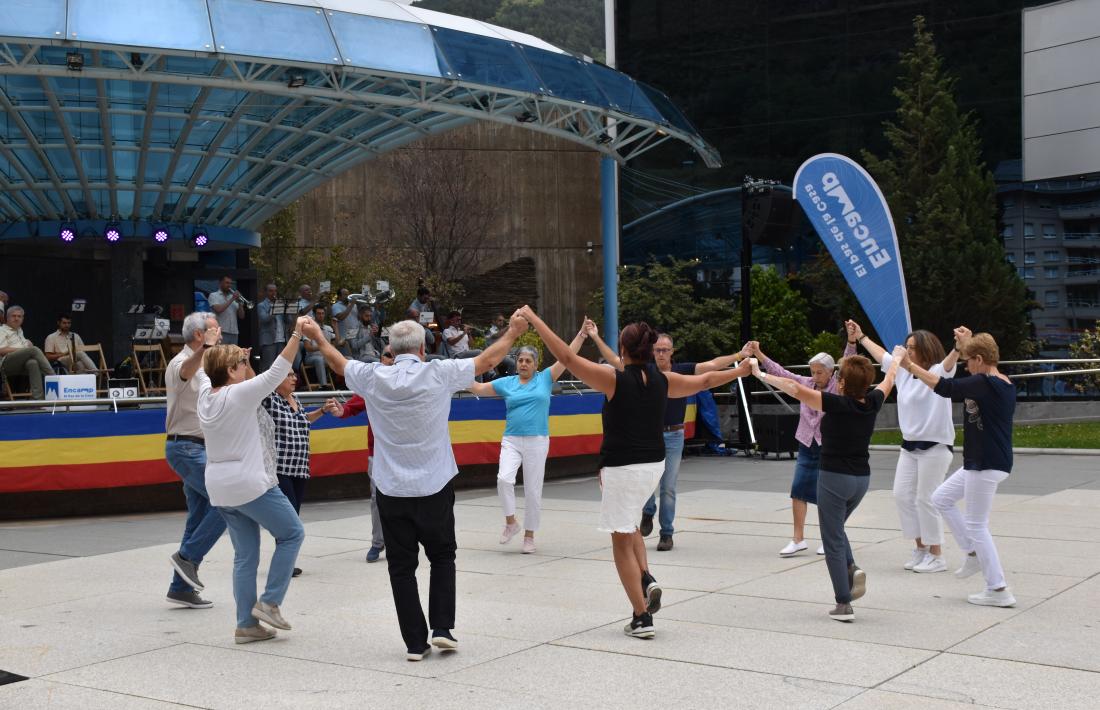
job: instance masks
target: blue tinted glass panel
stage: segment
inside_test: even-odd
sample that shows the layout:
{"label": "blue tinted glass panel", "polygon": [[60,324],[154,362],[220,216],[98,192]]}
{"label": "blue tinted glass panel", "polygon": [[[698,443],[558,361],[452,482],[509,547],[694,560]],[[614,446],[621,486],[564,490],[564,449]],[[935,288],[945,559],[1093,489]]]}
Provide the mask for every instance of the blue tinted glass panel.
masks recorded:
{"label": "blue tinted glass panel", "polygon": [[40,82],[36,77],[28,76],[4,76],[0,84],[9,98],[16,100],[22,105],[44,106],[48,104],[45,92]]}
{"label": "blue tinted glass panel", "polygon": [[666,95],[651,86],[638,81],[638,85],[670,124],[692,134],[697,134],[697,130],[691,123]]}
{"label": "blue tinted glass panel", "polygon": [[433,40],[431,31],[425,25],[340,12],[330,14],[329,21],[341,52],[344,62],[355,66],[420,76],[442,77],[447,75],[447,67]]}
{"label": "blue tinted glass panel", "polygon": [[68,25],[68,38],[80,41],[195,51],[211,51],[213,42],[205,0],[173,0],[169,2],[150,2],[146,0],[69,0]]}
{"label": "blue tinted glass panel", "polygon": [[201,159],[201,155],[185,153],[181,155],[177,164],[172,180],[173,184],[185,185],[191,178]]}
{"label": "blue tinted glass panel", "polygon": [[590,74],[610,101],[612,108],[654,121],[663,122],[663,117],[638,87],[635,81],[626,75],[602,65],[594,63],[588,63],[587,68]]}
{"label": "blue tinted glass panel", "polygon": [[608,107],[610,103],[585,69],[583,61],[571,56],[521,45],[521,50],[541,80],[541,88],[547,94],[567,100],[582,102],[592,105]]}
{"label": "blue tinted glass panel", "polygon": [[228,116],[234,113],[238,106],[247,96],[247,92],[222,89],[214,89],[208,95],[201,109],[201,114],[206,115],[213,114],[223,116]]}
{"label": "blue tinted glass panel", "polygon": [[143,135],[144,123],[143,117],[130,114],[121,115],[111,113],[110,118],[112,140],[117,144],[135,146],[139,145]]}
{"label": "blue tinted glass panel", "polygon": [[35,181],[44,181],[48,179],[48,175],[45,167],[31,150],[22,148],[16,148],[11,151],[15,154],[22,165]]}
{"label": "blue tinted glass panel", "polygon": [[135,195],[133,191],[125,190],[116,191],[118,210],[118,214],[124,217],[130,216],[133,212]]}
{"label": "blue tinted glass panel", "polygon": [[64,115],[69,124],[70,131],[74,137],[83,142],[93,144],[99,144],[102,138],[98,113],[86,111],[66,111]]}
{"label": "blue tinted glass panel", "polygon": [[219,174],[225,167],[229,161],[225,158],[212,158],[200,179],[198,184],[205,187],[211,185],[215,180]]}
{"label": "blue tinted glass panel", "polygon": [[150,133],[149,140],[151,146],[169,147],[174,146],[180,136],[185,123],[185,119],[167,118],[160,116],[155,116],[152,125]]}
{"label": "blue tinted glass panel", "polygon": [[156,112],[167,112],[184,113],[188,111],[199,95],[200,88],[196,86],[185,86],[173,84],[163,84],[158,86],[156,101]]}
{"label": "blue tinted glass panel", "polygon": [[218,51],[230,54],[247,55],[329,64],[341,61],[323,12],[318,8],[281,4],[256,0],[209,0],[210,13],[213,20],[214,35]]}
{"label": "blue tinted glass panel", "polygon": [[96,182],[105,182],[107,176],[102,151],[97,148],[90,148],[88,149],[82,149],[78,151],[82,164],[84,172],[89,181]]}
{"label": "blue tinted glass panel", "polygon": [[538,80],[517,48],[510,42],[433,26],[434,36],[454,74],[454,78],[467,82],[531,92],[538,92]]}
{"label": "blue tinted glass panel", "polygon": [[52,149],[46,151],[49,160],[60,177],[64,181],[74,181],[78,180],[78,175],[76,171],[75,166],[68,151],[61,149]]}
{"label": "blue tinted glass panel", "polygon": [[224,124],[222,122],[199,118],[195,120],[194,125],[188,135],[186,140],[186,144],[191,147],[196,147],[205,149],[213,141]]}
{"label": "blue tinted glass panel", "polygon": [[116,179],[125,182],[132,182],[135,178],[136,171],[139,154],[135,151],[115,150],[113,156]]}
{"label": "blue tinted glass panel", "polygon": [[226,151],[235,152],[245,145],[259,129],[255,126],[245,125],[238,123],[229,133],[225,138],[222,144],[221,149]]}
{"label": "blue tinted glass panel", "polygon": [[65,0],[4,0],[0,5],[0,32],[3,36],[54,39],[62,38],[65,30],[66,5]]}
{"label": "blue tinted glass panel", "polygon": [[112,108],[138,110],[143,110],[148,100],[149,82],[138,82],[119,80],[107,80],[106,85],[106,90],[109,106]]}
{"label": "blue tinted glass panel", "polygon": [[145,190],[141,194],[141,207],[143,215],[151,215],[156,203],[159,193],[154,191]]}
{"label": "blue tinted glass panel", "polygon": [[166,152],[149,152],[146,158],[145,173],[145,183],[162,184],[171,158],[171,154]]}

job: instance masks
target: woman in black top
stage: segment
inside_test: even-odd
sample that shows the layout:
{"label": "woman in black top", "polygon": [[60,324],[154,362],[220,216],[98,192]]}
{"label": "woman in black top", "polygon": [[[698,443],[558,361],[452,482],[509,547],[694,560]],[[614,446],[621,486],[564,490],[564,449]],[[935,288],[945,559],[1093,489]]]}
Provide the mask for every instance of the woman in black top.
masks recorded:
{"label": "woman in black top", "polygon": [[750,373],[747,362],[734,369],[697,375],[662,373],[653,362],[652,350],[658,333],[645,323],[632,323],[622,330],[619,341],[623,371],[596,364],[575,353],[526,305],[517,312],[530,322],[556,359],[590,387],[604,394],[606,398],[602,413],[604,437],[601,449],[601,509],[599,530],[611,533],[614,560],[619,577],[632,606],[633,620],[623,629],[627,635],[651,639],[655,634],[651,615],[660,608],[660,587],[649,573],[644,542],[637,528],[638,513],[655,489],[663,472],[665,455],[663,425],[666,402],[669,397],[685,397],[724,384]]}
{"label": "woman in black top", "polygon": [[870,477],[869,446],[877,414],[893,387],[898,366],[905,349],[899,345],[894,351],[893,360],[882,382],[868,392],[875,375],[874,366],[867,358],[856,355],[842,358],[838,383],[839,395],[807,387],[795,381],[761,372],[755,359],[751,359],[754,375],[811,407],[822,411],[820,463],[817,487],[817,501],[820,531],[828,569],[834,591],[836,606],[829,614],[835,620],[849,622],[855,620],[851,602],[863,596],[866,590],[866,575],[855,563],[844,525],[867,491]]}
{"label": "woman in black top", "polygon": [[[1015,599],[1007,585],[988,523],[997,486],[1009,476],[1013,462],[1012,431],[1016,397],[1015,385],[998,369],[999,349],[994,339],[986,333],[965,337],[969,332],[961,328],[955,331],[970,376],[952,379],[942,378],[925,370],[906,357],[901,365],[940,395],[965,404],[963,466],[939,486],[932,497],[932,501],[947,522],[961,550],[967,554],[964,564],[955,575],[964,579],[982,570],[987,588],[981,592],[969,595],[968,602],[979,605],[1008,607],[1015,606]],[[965,499],[965,516],[956,506],[960,499]]]}

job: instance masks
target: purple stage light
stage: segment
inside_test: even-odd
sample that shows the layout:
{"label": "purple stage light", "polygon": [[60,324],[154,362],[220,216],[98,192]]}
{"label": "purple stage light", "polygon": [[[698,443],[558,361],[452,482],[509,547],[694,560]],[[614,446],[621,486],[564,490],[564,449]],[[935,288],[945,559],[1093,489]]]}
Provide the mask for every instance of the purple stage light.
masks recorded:
{"label": "purple stage light", "polygon": [[168,241],[169,237],[169,233],[167,228],[162,227],[154,229],[153,236],[155,242],[160,243],[164,243]]}
{"label": "purple stage light", "polygon": [[63,226],[59,233],[59,237],[63,242],[70,243],[74,241],[76,237],[76,233],[74,228],[69,226]]}
{"label": "purple stage light", "polygon": [[119,227],[116,225],[112,224],[107,226],[104,232],[104,238],[110,243],[114,243],[119,242],[122,236]]}

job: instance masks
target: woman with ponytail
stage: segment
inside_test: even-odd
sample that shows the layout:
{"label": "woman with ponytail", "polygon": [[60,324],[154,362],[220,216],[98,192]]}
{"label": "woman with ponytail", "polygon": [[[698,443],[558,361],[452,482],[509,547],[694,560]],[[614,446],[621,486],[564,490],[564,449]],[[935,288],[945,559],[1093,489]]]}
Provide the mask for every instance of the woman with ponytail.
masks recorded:
{"label": "woman with ponytail", "polygon": [[623,631],[630,636],[646,639],[656,636],[651,615],[660,609],[661,588],[649,572],[644,541],[638,529],[638,512],[653,493],[664,471],[665,450],[663,432],[665,405],[668,397],[686,397],[703,390],[720,386],[752,372],[747,361],[737,368],[694,375],[661,372],[653,362],[653,348],[659,333],[644,322],[628,324],[619,335],[619,351],[623,366],[622,371],[593,363],[575,353],[526,305],[517,313],[529,321],[558,362],[590,387],[606,396],[602,414],[604,439],[601,447],[600,478],[602,492],[599,530],[611,534],[614,560],[618,575],[632,607],[632,619]]}

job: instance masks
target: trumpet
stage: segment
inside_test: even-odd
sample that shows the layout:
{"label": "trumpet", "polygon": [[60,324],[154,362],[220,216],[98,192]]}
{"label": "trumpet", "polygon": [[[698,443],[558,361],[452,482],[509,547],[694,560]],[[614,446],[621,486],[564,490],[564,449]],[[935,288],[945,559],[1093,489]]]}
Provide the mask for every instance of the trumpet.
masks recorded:
{"label": "trumpet", "polygon": [[237,297],[237,301],[247,310],[252,310],[256,305],[245,297],[238,291],[234,291]]}
{"label": "trumpet", "polygon": [[355,293],[348,296],[349,302],[363,306],[372,307],[383,306],[391,302],[396,298],[396,292],[392,289],[387,290],[376,294],[368,293]]}

